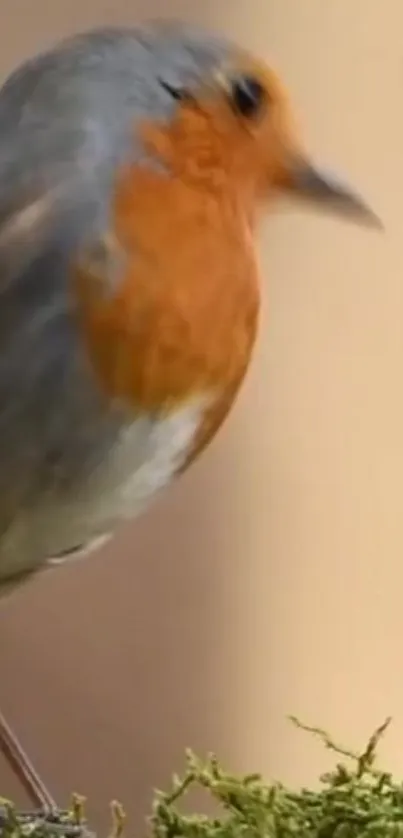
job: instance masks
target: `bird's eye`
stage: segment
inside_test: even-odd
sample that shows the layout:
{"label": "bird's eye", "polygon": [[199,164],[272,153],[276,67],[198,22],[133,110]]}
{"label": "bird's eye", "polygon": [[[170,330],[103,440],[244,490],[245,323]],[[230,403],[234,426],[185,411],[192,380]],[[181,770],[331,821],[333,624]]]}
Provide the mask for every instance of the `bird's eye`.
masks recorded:
{"label": "bird's eye", "polygon": [[267,92],[259,80],[252,76],[244,75],[236,78],[232,80],[230,88],[231,103],[236,112],[242,116],[249,119],[259,115],[263,107],[268,102],[268,97]]}

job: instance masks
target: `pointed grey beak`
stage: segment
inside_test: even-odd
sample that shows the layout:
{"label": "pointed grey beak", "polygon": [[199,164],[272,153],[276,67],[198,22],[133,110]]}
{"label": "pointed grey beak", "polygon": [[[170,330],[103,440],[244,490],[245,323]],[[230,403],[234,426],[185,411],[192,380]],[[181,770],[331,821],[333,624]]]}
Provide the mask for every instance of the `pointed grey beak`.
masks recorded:
{"label": "pointed grey beak", "polygon": [[347,184],[337,177],[326,171],[318,168],[305,159],[297,159],[291,163],[287,169],[287,180],[285,186],[288,191],[322,209],[346,218],[360,225],[383,230],[383,225],[380,219],[366,202]]}

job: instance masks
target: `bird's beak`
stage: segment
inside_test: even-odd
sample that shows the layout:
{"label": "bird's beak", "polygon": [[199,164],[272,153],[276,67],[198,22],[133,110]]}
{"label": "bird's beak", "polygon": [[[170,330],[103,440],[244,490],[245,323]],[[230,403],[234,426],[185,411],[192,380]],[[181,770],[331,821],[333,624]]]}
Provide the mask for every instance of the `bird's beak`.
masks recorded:
{"label": "bird's beak", "polygon": [[382,222],[372,209],[354,189],[337,177],[330,173],[317,167],[305,158],[297,156],[287,163],[281,186],[288,192],[322,209],[346,218],[360,225],[374,228],[383,229]]}

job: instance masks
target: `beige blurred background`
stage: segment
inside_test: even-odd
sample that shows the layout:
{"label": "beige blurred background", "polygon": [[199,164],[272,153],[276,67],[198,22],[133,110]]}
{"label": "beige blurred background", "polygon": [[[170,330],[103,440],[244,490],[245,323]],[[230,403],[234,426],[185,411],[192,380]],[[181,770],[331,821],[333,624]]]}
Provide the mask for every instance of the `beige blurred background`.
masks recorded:
{"label": "beige blurred background", "polygon": [[260,240],[266,311],[256,360],[234,414],[207,454],[178,485],[99,557],[44,578],[8,601],[0,616],[1,705],[60,802],[73,788],[88,793],[96,825],[106,824],[108,800],[116,794],[125,801],[138,835],[153,787],[165,783],[172,770],[181,767],[184,746],[215,750],[231,769],[263,770],[290,782],[311,782],[330,761],[318,744],[293,729],[285,719],[288,712],[325,727],[357,747],[389,712],[395,721],[383,750],[391,768],[402,771],[403,733],[403,535],[402,496],[403,444],[403,6],[399,0],[202,0],[131,0],[2,0],[0,72],[6,73],[16,62],[64,33],[104,22],[132,23],[144,14],[182,15],[216,25],[266,56],[281,70],[295,98],[306,139],[314,152],[351,176],[387,224],[384,237],[286,206],[269,221]]}

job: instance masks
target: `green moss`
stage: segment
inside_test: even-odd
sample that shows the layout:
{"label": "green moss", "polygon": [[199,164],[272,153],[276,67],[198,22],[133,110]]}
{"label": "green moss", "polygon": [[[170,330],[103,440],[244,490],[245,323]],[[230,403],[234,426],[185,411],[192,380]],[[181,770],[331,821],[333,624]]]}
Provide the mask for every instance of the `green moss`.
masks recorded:
{"label": "green moss", "polygon": [[[95,838],[94,834],[88,827],[85,815],[85,799],[79,795],[73,795],[70,808],[54,812],[18,811],[12,802],[0,798],[0,838]],[[114,800],[111,805],[112,823],[111,832],[109,838],[121,838],[125,820],[125,814],[121,805]]]}
{"label": "green moss", "polygon": [[[326,748],[334,752],[338,760],[333,771],[322,776],[317,790],[303,789],[298,791],[292,790],[279,783],[266,784],[259,774],[239,777],[227,773],[213,755],[202,761],[191,752],[187,752],[187,766],[183,777],[174,777],[171,790],[156,793],[148,829],[152,838],[403,838],[403,784],[376,766],[376,750],[379,741],[389,725],[389,719],[375,731],[362,753],[355,753],[339,746],[322,729],[307,727],[292,717],[295,725],[319,737]],[[0,808],[0,838],[20,838],[24,834],[37,838],[54,835],[76,838],[91,834],[86,830],[82,802],[75,803],[56,829],[44,819],[26,828],[15,809],[3,807],[3,822]],[[218,814],[212,818],[202,814],[186,814],[181,811],[180,805],[186,793],[193,787],[205,789],[218,805]],[[111,838],[121,838],[124,824],[124,812],[116,802],[112,807],[113,819]]]}

